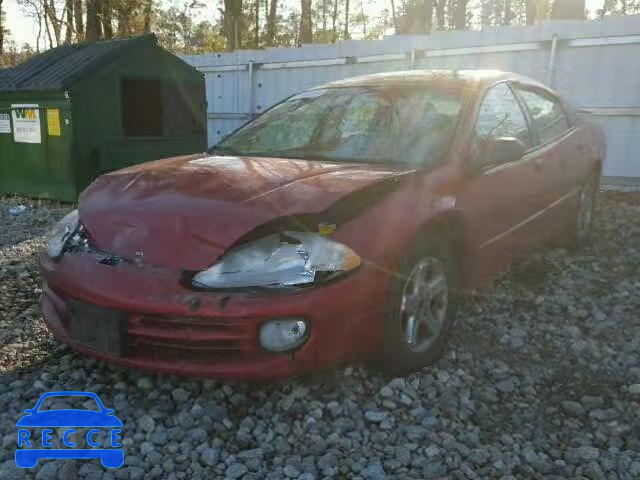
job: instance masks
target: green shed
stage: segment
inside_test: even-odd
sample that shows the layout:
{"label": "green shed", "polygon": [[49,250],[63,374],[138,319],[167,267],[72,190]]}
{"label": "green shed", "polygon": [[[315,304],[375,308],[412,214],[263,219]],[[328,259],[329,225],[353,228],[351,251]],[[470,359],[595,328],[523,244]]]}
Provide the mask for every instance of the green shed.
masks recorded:
{"label": "green shed", "polygon": [[206,150],[206,105],[204,79],[201,73],[158,45],[155,35],[149,34],[131,38],[63,46],[49,50],[13,68],[0,72],[0,192],[73,201],[84,188],[100,174],[130,165],[161,158]]}

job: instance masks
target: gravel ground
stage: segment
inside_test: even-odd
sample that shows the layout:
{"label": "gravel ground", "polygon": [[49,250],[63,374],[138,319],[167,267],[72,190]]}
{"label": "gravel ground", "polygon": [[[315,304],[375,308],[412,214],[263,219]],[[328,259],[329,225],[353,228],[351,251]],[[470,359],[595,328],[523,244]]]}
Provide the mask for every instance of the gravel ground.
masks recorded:
{"label": "gravel ground", "polygon": [[[44,328],[36,305],[40,286],[34,260],[44,229],[71,208],[50,203],[30,203],[24,213],[12,216],[7,209],[22,200],[9,198],[0,199],[0,340],[0,478],[73,479],[203,478],[282,479],[356,478],[361,479],[516,479],[640,479],[640,193],[603,193],[594,244],[573,256],[558,250],[524,261],[483,296],[468,300],[459,312],[459,323],[449,353],[437,365],[407,378],[389,379],[361,368],[349,367],[327,374],[271,385],[188,380],[129,371],[79,356],[56,344]],[[45,391],[62,389],[95,391],[124,423],[125,467],[107,471],[96,461],[43,461],[29,472],[15,467],[16,421]]]}

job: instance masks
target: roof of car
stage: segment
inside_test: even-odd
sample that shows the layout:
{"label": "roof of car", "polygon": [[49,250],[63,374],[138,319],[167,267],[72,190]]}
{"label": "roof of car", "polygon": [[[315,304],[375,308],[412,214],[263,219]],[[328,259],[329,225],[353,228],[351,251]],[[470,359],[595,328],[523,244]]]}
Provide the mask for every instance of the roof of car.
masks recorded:
{"label": "roof of car", "polygon": [[382,86],[415,85],[430,83],[440,83],[457,84],[464,87],[475,88],[480,88],[501,80],[512,80],[533,85],[544,86],[537,81],[518,74],[496,70],[409,70],[405,71],[387,72],[354,77],[321,85],[315,88],[334,88],[364,86]]}

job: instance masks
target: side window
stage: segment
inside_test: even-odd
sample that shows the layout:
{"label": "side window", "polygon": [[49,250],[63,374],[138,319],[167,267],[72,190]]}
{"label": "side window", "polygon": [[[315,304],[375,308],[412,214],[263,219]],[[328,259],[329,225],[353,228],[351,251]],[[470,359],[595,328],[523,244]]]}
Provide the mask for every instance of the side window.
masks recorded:
{"label": "side window", "polygon": [[541,144],[545,144],[568,130],[569,125],[560,102],[551,96],[545,93],[521,89],[517,89],[531,115],[534,127],[538,135]]}
{"label": "side window", "polygon": [[478,140],[483,141],[489,138],[514,137],[522,141],[525,145],[530,146],[532,144],[525,116],[511,90],[506,83],[501,83],[491,88],[484,97],[479,113],[476,125],[476,132]]}

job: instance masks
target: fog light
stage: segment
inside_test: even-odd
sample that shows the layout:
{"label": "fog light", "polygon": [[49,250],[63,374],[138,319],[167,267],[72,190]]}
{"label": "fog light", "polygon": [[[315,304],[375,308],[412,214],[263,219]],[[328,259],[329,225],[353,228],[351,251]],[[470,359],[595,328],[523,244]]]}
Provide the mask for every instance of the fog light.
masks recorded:
{"label": "fog light", "polygon": [[266,349],[275,352],[284,352],[296,348],[305,341],[308,331],[307,321],[297,318],[291,318],[289,319],[281,319],[269,321],[262,325],[259,336],[261,346]]}

